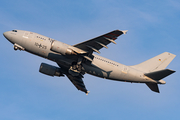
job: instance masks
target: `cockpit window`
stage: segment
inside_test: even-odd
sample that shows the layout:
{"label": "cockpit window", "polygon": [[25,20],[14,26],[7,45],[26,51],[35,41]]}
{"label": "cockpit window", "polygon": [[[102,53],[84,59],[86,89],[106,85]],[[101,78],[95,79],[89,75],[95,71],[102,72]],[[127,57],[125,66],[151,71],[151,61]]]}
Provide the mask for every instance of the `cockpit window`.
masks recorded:
{"label": "cockpit window", "polygon": [[12,30],[12,32],[17,32],[17,30]]}

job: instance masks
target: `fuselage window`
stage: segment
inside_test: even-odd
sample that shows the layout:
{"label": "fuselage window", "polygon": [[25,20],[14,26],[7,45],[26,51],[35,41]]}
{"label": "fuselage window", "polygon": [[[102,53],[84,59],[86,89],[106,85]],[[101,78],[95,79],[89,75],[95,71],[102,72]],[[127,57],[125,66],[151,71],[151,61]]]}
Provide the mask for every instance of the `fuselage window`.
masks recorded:
{"label": "fuselage window", "polygon": [[103,59],[97,57],[93,57],[104,62],[106,62],[115,66],[119,66],[117,65],[116,64],[109,61],[107,61]]}

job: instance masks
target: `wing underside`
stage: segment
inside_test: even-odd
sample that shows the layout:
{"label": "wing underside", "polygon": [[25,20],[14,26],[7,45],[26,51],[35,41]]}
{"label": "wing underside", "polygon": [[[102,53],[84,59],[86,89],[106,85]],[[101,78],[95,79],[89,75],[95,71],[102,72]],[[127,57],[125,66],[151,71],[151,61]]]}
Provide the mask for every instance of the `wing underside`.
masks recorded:
{"label": "wing underside", "polygon": [[77,89],[82,91],[86,93],[87,94],[90,92],[88,91],[87,90],[85,86],[81,76],[74,76],[70,74],[65,75],[69,78],[69,79],[74,85]]}

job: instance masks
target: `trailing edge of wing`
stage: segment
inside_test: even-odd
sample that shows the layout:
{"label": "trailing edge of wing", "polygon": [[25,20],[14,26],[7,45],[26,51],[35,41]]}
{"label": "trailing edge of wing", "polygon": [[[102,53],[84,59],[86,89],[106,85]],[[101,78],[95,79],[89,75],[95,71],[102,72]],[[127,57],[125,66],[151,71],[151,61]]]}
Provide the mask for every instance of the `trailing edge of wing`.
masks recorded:
{"label": "trailing edge of wing", "polygon": [[81,76],[74,76],[70,74],[66,74],[66,75],[69,79],[74,85],[77,89],[82,91],[86,93],[86,96],[89,92],[89,90],[88,92],[85,86]]}
{"label": "trailing edge of wing", "polygon": [[95,41],[95,42],[108,49],[109,48],[105,45],[97,41]]}
{"label": "trailing edge of wing", "polygon": [[86,46],[90,48],[94,51],[100,54],[100,52],[95,48],[91,46],[87,45]]}
{"label": "trailing edge of wing", "polygon": [[106,37],[104,37],[105,39],[115,44],[117,44],[114,40]]}
{"label": "trailing edge of wing", "polygon": [[83,56],[84,58],[92,62],[93,61],[92,58],[91,58],[87,56]]}
{"label": "trailing edge of wing", "polygon": [[123,31],[119,30],[115,30],[113,31],[108,33],[95,38],[91,39],[75,45],[72,46],[88,52],[93,50],[94,51],[99,53],[99,50],[104,47],[107,48],[107,45],[111,43],[111,42],[115,44],[116,44],[115,40],[118,39],[116,38],[123,34],[126,34],[127,32],[127,30]]}

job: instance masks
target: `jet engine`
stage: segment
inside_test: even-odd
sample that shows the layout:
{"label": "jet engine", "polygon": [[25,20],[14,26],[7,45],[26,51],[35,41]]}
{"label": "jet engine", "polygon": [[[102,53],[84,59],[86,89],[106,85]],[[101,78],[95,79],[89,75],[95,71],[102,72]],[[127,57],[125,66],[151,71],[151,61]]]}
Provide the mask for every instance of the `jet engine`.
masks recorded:
{"label": "jet engine", "polygon": [[63,55],[76,55],[76,54],[73,50],[68,47],[70,46],[66,44],[59,41],[56,41],[56,40],[52,42],[51,46],[51,50],[55,52],[59,53]]}
{"label": "jet engine", "polygon": [[53,76],[59,76],[57,77],[64,76],[63,73],[62,73],[60,68],[50,65],[49,65],[45,63],[41,63],[39,71],[40,72],[47,75],[51,76],[55,77]]}

